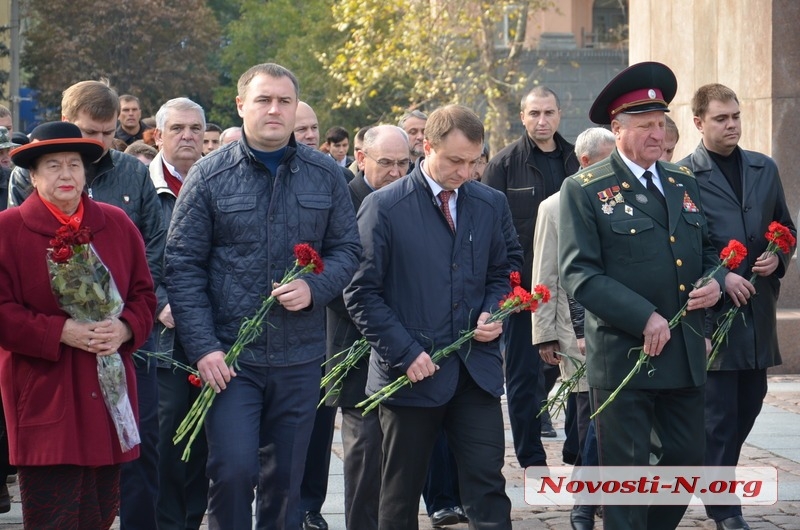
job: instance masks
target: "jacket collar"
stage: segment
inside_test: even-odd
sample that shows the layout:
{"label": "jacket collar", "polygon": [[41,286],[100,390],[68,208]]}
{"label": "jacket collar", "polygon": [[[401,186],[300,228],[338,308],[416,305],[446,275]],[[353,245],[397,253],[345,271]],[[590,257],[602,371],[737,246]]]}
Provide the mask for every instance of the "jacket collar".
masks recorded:
{"label": "jacket collar", "polygon": [[[288,165],[291,173],[295,173],[300,170],[295,158],[298,151],[298,145],[292,133],[289,138],[286,153],[281,161],[280,165]],[[238,140],[237,145],[240,155],[248,159],[253,163],[261,164],[253,153],[248,143],[243,128],[242,133],[242,137]]]}
{"label": "jacket collar", "polygon": [[164,176],[163,165],[163,151],[160,150],[149,166],[149,176],[158,194],[168,194],[174,197],[176,196],[169,187]]}
{"label": "jacket collar", "polygon": [[[22,221],[29,230],[47,236],[53,236],[61,224],[46,207],[38,195],[38,191],[34,190],[31,196],[20,205],[19,210]],[[101,208],[84,192],[81,198],[84,208],[84,217],[82,225],[89,228],[95,234],[106,227],[106,218]]]}

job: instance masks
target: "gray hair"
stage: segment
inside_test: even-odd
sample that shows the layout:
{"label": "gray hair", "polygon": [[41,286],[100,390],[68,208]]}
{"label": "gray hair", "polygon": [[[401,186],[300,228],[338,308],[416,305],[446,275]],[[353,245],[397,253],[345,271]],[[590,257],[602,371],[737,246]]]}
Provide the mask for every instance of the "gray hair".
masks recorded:
{"label": "gray hair", "polygon": [[402,128],[392,125],[379,125],[370,128],[366,131],[361,148],[362,151],[367,151],[375,146],[380,138],[382,136],[393,133],[393,132],[400,135],[405,143],[408,144],[408,136]]}
{"label": "gray hair", "polygon": [[407,120],[411,118],[416,118],[427,121],[428,118],[426,114],[419,110],[413,110],[405,113],[400,119],[397,125],[402,128]]}
{"label": "gray hair", "polygon": [[576,156],[580,159],[581,156],[586,155],[590,160],[595,161],[602,153],[601,148],[611,144],[615,144],[615,137],[613,133],[607,129],[602,127],[595,127],[584,130],[577,138],[575,144],[575,150]]}
{"label": "gray hair", "polygon": [[163,131],[165,127],[169,112],[173,110],[180,111],[197,111],[200,115],[203,129],[205,129],[206,122],[203,108],[198,104],[190,99],[183,97],[171,99],[162,105],[156,114],[156,128]]}

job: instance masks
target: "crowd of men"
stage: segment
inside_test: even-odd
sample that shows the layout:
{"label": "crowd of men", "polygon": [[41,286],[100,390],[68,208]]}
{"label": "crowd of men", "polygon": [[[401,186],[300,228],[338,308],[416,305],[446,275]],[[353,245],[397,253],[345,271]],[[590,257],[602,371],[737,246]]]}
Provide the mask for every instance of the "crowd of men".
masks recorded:
{"label": "crowd of men", "polygon": [[[515,452],[520,466],[548,466],[542,438],[553,429],[538,414],[559,373],[572,375],[564,356],[586,360],[587,377],[568,399],[563,462],[576,465],[646,466],[654,452],[660,465],[734,466],[767,392],[766,369],[780,363],[775,322],[779,285],[791,255],[765,255],[767,225],[774,220],[794,230],[775,163],[768,156],[739,148],[741,117],[736,93],[718,83],[698,88],[692,101],[694,123],[703,138],[694,152],[677,164],[670,163],[679,135],[666,113],[678,86],[673,72],[660,63],[641,63],[624,70],[599,94],[588,117],[601,127],[588,128],[573,145],[559,133],[562,105],[556,92],[540,85],[521,97],[522,136],[490,159],[481,120],[471,109],[457,105],[406,113],[397,124],[365,125],[353,137],[354,157],[349,157],[350,131],[331,126],[322,138],[314,108],[300,100],[299,82],[287,68],[267,62],[253,67],[240,77],[235,104],[243,125],[226,129],[207,122],[203,107],[185,97],[170,99],[148,121],[134,95],[119,96],[103,81],[83,81],[65,89],[61,117],[106,147],[86,175],[89,197],[122,208],[142,233],[158,299],[154,331],[143,352],[158,352],[197,369],[203,381],[218,393],[186,463],[171,438],[200,391],[171,362],[136,360],[141,457],[123,466],[120,506],[121,529],[197,529],[206,515],[210,529],[251,528],[254,502],[257,528],[328,530],[323,514],[336,412],[342,411],[346,527],[358,530],[417,529],[420,494],[434,527],[465,523],[476,529],[511,529],[511,506],[502,472],[505,446],[500,397],[506,391]],[[605,529],[676,528],[686,506],[608,506],[601,510]],[[552,307],[534,314],[517,312],[504,325],[487,319],[510,288],[509,273],[517,271],[524,289],[543,282],[553,291]],[[0,194],[16,207],[32,192],[26,170],[11,167],[6,153],[16,147],[10,113],[0,107]],[[340,389],[321,406],[320,376],[336,364],[321,365],[364,336],[372,352],[351,371]],[[268,294],[278,300],[260,335],[232,367],[224,361],[244,319],[252,317]],[[744,311],[717,363],[707,372],[706,357],[717,318],[734,305]],[[309,243],[323,258],[324,271],[277,284],[294,262],[295,244]],[[637,374],[599,417],[588,420],[633,367],[627,351],[639,347],[650,357],[657,375]],[[706,285],[696,281],[715,269],[721,248],[736,238],[748,247],[747,258],[736,271],[717,270]],[[740,506],[707,504],[706,511],[721,530],[748,528]],[[413,382],[366,416],[356,405],[403,374]],[[598,506],[577,506],[570,512],[573,529],[595,528]],[[474,328],[472,342],[435,365],[430,354]],[[687,301],[686,326],[670,327],[668,321]]]}

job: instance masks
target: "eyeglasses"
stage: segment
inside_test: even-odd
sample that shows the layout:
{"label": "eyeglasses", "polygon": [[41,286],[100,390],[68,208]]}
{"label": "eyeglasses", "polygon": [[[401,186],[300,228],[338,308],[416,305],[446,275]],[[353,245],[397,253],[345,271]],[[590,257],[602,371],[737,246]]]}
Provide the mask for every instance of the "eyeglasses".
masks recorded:
{"label": "eyeglasses", "polygon": [[374,161],[381,167],[385,169],[389,169],[395,167],[401,170],[407,169],[410,163],[410,159],[392,160],[393,159],[384,158],[376,159],[370,155],[367,151],[361,150],[365,155]]}

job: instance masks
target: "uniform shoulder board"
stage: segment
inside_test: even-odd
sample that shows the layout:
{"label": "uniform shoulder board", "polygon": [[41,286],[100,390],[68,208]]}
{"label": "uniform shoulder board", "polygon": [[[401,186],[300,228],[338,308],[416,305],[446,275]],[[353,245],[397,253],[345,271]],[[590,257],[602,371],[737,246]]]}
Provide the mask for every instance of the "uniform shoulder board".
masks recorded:
{"label": "uniform shoulder board", "polygon": [[571,177],[581,183],[582,187],[584,187],[590,184],[609,177],[613,176],[614,174],[611,164],[603,161],[599,163],[591,166]]}
{"label": "uniform shoulder board", "polygon": [[661,162],[664,169],[668,171],[677,172],[681,173],[694,179],[694,174],[688,167],[683,165],[679,166],[675,164],[667,162]]}

